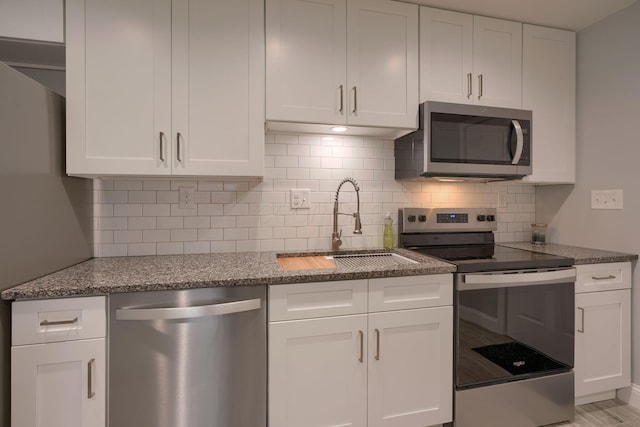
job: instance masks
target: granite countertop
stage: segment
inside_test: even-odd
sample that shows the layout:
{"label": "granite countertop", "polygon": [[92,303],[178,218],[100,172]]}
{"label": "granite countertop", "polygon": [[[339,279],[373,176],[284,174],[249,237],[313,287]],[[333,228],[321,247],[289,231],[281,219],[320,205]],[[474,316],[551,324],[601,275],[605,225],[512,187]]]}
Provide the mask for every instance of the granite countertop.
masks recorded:
{"label": "granite countertop", "polygon": [[[403,249],[394,249],[395,253],[414,260],[416,264],[400,265],[392,267],[362,267],[288,271],[283,271],[278,264],[276,252],[227,253],[215,254],[96,258],[5,290],[0,295],[1,299],[8,300],[46,298],[92,295],[104,295],[114,293],[227,286],[268,285],[309,282],[448,273],[456,271],[454,265]],[[632,261],[638,259],[637,255],[549,243],[542,245],[536,245],[529,242],[506,242],[498,245],[573,258],[576,265],[584,264]],[[289,256],[328,255],[333,253],[324,252],[285,253]],[[377,253],[383,250],[360,250],[359,252]],[[340,254],[349,254],[357,251],[343,250]]]}
{"label": "granite countertop", "polygon": [[[5,290],[0,295],[5,300],[28,299],[110,294],[114,293],[227,286],[268,285],[321,281],[325,281],[447,273],[455,271],[454,265],[402,249],[394,249],[395,253],[417,261],[417,263],[390,267],[358,267],[352,268],[338,267],[330,269],[283,271],[278,264],[276,252],[229,253],[213,254],[94,258],[76,265]],[[286,255],[328,255],[332,252],[306,252],[302,253],[290,253]],[[347,254],[354,251],[343,250],[340,254]],[[365,250],[372,253],[383,251]]]}
{"label": "granite countertop", "polygon": [[510,242],[502,243],[502,242],[497,245],[536,252],[543,253],[571,258],[575,259],[575,265],[601,263],[624,262],[638,260],[638,255],[601,250],[572,246],[551,243],[547,243],[542,245],[528,242]]}

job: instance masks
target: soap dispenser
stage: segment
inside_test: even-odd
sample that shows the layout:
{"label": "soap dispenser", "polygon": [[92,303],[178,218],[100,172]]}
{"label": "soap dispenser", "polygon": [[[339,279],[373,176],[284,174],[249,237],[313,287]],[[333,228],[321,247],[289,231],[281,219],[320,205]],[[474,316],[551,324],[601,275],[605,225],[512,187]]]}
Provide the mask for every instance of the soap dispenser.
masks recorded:
{"label": "soap dispenser", "polygon": [[383,240],[383,247],[386,249],[394,249],[394,239],[393,230],[392,226],[393,222],[391,215],[388,211],[384,219]]}

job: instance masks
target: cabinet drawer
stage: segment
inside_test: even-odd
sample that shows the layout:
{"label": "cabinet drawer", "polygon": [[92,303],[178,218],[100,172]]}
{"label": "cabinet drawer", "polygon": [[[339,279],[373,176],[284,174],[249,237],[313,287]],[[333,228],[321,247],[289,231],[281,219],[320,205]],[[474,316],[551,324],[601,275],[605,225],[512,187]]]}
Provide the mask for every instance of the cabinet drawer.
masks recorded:
{"label": "cabinet drawer", "polygon": [[452,305],[453,297],[453,283],[451,274],[399,277],[369,279],[369,293],[368,308],[369,312],[421,308]]}
{"label": "cabinet drawer", "polygon": [[105,297],[84,297],[46,300],[24,301],[14,302],[12,306],[12,346],[21,345],[106,337],[106,330]]}
{"label": "cabinet drawer", "polygon": [[367,313],[367,280],[350,280],[348,281],[320,282],[282,285],[274,285],[269,287],[269,321],[275,321],[354,314]]}
{"label": "cabinet drawer", "polygon": [[631,288],[631,262],[623,262],[621,263],[610,263],[598,264],[576,265],[576,272],[577,276],[576,279],[575,292],[579,293],[610,290],[625,289]]}

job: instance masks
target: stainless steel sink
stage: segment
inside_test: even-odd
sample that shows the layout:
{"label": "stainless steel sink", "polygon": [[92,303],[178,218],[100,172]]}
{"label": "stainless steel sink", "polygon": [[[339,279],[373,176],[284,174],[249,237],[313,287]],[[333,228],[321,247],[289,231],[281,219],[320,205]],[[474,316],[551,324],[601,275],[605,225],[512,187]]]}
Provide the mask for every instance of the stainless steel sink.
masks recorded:
{"label": "stainless steel sink", "polygon": [[327,259],[331,259],[338,267],[353,268],[377,268],[392,267],[400,265],[417,264],[417,262],[394,253],[386,252],[382,253],[370,253],[350,254],[326,256]]}

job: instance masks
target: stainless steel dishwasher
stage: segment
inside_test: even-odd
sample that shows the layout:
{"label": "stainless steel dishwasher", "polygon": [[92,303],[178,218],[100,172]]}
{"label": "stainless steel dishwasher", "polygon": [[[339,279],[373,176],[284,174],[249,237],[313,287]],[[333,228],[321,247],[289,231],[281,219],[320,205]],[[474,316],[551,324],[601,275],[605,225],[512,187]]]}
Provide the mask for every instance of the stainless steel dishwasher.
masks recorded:
{"label": "stainless steel dishwasher", "polygon": [[247,286],[112,294],[110,298],[109,393],[109,426],[114,427],[266,427],[266,286]]}

